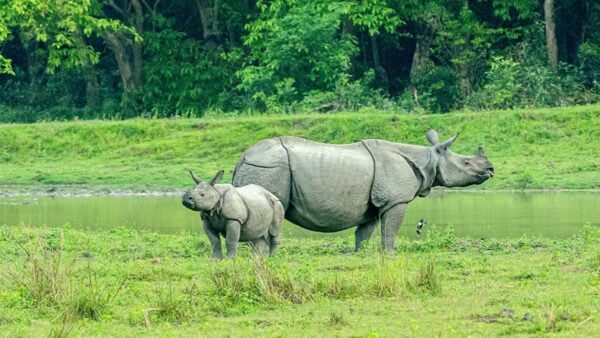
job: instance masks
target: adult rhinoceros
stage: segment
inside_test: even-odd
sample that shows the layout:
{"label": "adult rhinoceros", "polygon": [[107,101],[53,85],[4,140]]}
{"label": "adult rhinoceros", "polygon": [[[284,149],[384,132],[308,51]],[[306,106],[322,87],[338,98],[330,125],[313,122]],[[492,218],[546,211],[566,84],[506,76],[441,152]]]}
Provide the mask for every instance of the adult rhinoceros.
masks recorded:
{"label": "adult rhinoceros", "polygon": [[429,130],[426,135],[432,147],[397,143],[373,139],[342,145],[326,144],[295,137],[279,137],[263,140],[246,150],[237,164],[233,176],[233,186],[252,184],[261,185],[278,197],[286,211],[285,218],[306,229],[321,232],[335,232],[355,226],[355,250],[360,249],[362,240],[368,240],[381,218],[382,247],[383,251],[393,251],[395,238],[404,216],[406,205],[418,196],[427,196],[433,186],[459,187],[482,183],[493,176],[493,167],[480,146],[474,156],[465,156],[453,153],[449,149],[458,135],[440,144],[436,130]]}

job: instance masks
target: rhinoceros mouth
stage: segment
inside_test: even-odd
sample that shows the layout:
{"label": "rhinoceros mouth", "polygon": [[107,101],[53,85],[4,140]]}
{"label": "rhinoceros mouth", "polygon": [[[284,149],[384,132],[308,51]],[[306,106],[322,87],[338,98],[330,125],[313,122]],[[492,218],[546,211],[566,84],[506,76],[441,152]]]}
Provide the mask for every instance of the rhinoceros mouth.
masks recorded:
{"label": "rhinoceros mouth", "polygon": [[478,177],[480,181],[480,183],[482,183],[486,181],[492,177],[493,177],[493,174],[487,173],[486,174],[482,174],[478,175]]}
{"label": "rhinoceros mouth", "polygon": [[190,200],[183,200],[182,203],[185,207],[191,210],[195,211],[199,211],[199,210],[196,206],[194,202]]}

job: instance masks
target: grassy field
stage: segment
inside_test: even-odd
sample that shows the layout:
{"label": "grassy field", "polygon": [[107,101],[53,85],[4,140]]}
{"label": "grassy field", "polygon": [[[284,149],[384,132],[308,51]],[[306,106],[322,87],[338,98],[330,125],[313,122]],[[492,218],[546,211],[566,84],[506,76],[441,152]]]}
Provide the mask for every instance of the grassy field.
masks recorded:
{"label": "grassy field", "polygon": [[61,229],[3,228],[0,237],[0,336],[12,337],[23,336],[204,336],[257,337],[261,336],[448,337],[484,336],[547,336],[592,337],[600,331],[600,229],[587,226],[568,240],[524,238],[500,241],[455,238],[451,227],[430,230],[418,240],[399,239],[395,257],[382,257],[377,253],[378,241],[373,239],[360,254],[351,252],[352,239],[302,240],[286,239],[275,257],[265,259],[253,257],[245,245],[237,259],[218,262],[211,259],[205,238],[189,235],[164,235],[121,228],[95,233],[80,232],[66,227]]}
{"label": "grassy field", "polygon": [[192,167],[205,178],[211,176],[219,169],[226,169],[226,181],[230,179],[233,168],[244,149],[264,138],[283,135],[297,135],[324,142],[346,143],[368,138],[377,138],[407,143],[426,144],[425,131],[432,126],[438,130],[443,139],[461,131],[460,137],[452,148],[458,153],[473,154],[479,144],[483,144],[496,169],[496,177],[478,188],[487,189],[561,188],[576,189],[600,189],[600,105],[549,109],[461,113],[442,115],[410,115],[379,111],[316,115],[269,116],[167,120],[89,121],[39,123],[27,125],[0,125],[0,185],[5,192],[56,187],[71,189],[169,190],[187,188],[191,182],[184,168]]}

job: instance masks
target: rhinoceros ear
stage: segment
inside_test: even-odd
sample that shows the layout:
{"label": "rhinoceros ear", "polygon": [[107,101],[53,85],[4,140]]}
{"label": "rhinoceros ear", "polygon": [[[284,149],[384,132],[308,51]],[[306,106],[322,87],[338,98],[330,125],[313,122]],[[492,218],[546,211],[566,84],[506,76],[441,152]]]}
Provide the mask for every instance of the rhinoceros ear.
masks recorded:
{"label": "rhinoceros ear", "polygon": [[224,172],[225,171],[221,170],[215,175],[215,177],[210,180],[209,183],[211,186],[218,183],[223,177]]}
{"label": "rhinoceros ear", "polygon": [[459,135],[459,133],[458,132],[455,136],[440,144],[439,144],[436,146],[435,147],[438,153],[441,154],[447,151],[451,146]]}
{"label": "rhinoceros ear", "polygon": [[429,129],[426,135],[427,138],[429,142],[433,145],[439,143],[439,140],[437,132],[433,129]]}
{"label": "rhinoceros ear", "polygon": [[477,156],[485,156],[485,153],[483,148],[480,144],[478,147],[478,149],[476,153]]}
{"label": "rhinoceros ear", "polygon": [[199,184],[201,181],[201,179],[192,172],[191,169],[188,169],[188,170],[196,184]]}

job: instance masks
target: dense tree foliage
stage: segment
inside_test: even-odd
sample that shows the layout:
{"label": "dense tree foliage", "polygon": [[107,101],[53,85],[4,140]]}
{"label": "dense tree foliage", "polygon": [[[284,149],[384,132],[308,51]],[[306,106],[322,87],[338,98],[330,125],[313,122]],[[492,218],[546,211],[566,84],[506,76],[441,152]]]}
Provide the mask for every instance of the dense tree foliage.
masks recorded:
{"label": "dense tree foliage", "polygon": [[26,121],[98,117],[117,118],[136,116],[200,116],[206,113],[255,111],[292,112],[310,110],[326,112],[365,106],[394,107],[408,111],[441,112],[464,108],[483,109],[564,105],[600,101],[600,22],[600,0],[272,0],[173,0],[0,0],[0,121]]}

